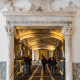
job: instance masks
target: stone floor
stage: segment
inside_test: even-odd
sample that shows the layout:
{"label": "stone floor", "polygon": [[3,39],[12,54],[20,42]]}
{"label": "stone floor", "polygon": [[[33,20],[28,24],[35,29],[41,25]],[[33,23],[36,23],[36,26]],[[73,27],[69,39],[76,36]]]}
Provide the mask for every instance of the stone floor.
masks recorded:
{"label": "stone floor", "polygon": [[24,73],[19,75],[14,79],[16,80],[60,80],[60,74],[57,70],[56,72],[55,75],[56,73],[55,79],[52,77],[51,78],[51,74],[49,73],[51,73],[49,68],[48,67],[47,65],[46,68],[46,72],[47,73],[43,74],[43,69],[41,65],[35,66],[37,65],[33,66],[32,67],[32,75],[27,75]]}

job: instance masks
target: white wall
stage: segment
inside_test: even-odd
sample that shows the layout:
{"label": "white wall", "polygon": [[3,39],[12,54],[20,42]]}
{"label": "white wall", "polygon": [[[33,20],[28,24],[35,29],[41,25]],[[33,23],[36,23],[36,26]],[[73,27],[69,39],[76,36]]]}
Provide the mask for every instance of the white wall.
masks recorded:
{"label": "white wall", "polygon": [[6,32],[4,27],[6,24],[6,20],[0,12],[0,62],[2,60],[3,61],[7,60],[7,39]]}
{"label": "white wall", "polygon": [[[8,65],[9,61],[8,63],[9,59],[8,56],[9,58],[8,51],[9,51],[8,46],[8,40],[9,42],[7,35],[6,36],[6,31],[4,26],[6,25],[6,20],[1,13],[0,11],[0,62],[6,62],[7,64],[7,69],[6,67],[7,71],[7,75],[8,73],[8,67],[9,63]],[[7,76],[6,74],[7,80],[10,80],[8,78],[8,74]]]}
{"label": "white wall", "polygon": [[73,27],[75,27],[72,40],[72,44],[73,50],[72,48],[73,52],[72,50],[73,56],[73,62],[78,63],[80,63],[80,12],[76,14],[78,15],[75,16],[75,26]]}

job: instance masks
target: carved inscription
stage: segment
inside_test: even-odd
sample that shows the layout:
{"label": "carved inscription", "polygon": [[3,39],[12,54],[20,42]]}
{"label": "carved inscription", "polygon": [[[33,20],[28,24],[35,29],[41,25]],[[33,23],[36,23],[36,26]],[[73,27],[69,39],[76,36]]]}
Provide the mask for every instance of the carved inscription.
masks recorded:
{"label": "carved inscription", "polygon": [[10,26],[25,26],[32,25],[30,26],[38,25],[36,26],[43,25],[47,26],[51,25],[49,26],[53,25],[51,26],[56,25],[58,26],[59,24],[59,26],[68,25],[66,26],[71,25],[74,23],[72,22],[73,18],[71,17],[65,17],[51,16],[53,17],[49,16],[42,16],[44,17],[36,16],[10,16],[7,21],[7,25]]}
{"label": "carved inscription", "polygon": [[64,24],[69,25],[70,24],[71,26],[72,22],[73,21],[7,21],[7,25],[14,25],[25,24],[25,25],[28,24],[26,25],[33,24],[47,24],[45,25],[50,24]]}

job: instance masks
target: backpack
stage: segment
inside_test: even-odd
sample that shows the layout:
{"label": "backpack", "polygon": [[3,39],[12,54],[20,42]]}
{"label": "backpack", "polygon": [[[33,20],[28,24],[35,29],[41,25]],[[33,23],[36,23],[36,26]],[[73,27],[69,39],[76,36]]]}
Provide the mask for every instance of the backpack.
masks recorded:
{"label": "backpack", "polygon": [[57,62],[55,60],[55,65],[57,65]]}
{"label": "backpack", "polygon": [[52,61],[52,66],[55,66],[55,61]]}
{"label": "backpack", "polygon": [[42,62],[42,64],[46,64],[46,59],[43,59]]}
{"label": "backpack", "polygon": [[52,66],[55,66],[57,63],[55,59],[53,62],[52,60]]}

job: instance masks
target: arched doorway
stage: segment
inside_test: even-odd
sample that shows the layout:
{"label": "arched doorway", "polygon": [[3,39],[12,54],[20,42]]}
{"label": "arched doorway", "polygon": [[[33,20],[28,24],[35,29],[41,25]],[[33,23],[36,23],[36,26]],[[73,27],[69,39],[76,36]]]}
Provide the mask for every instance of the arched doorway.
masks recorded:
{"label": "arched doorway", "polygon": [[[8,75],[7,79],[10,80],[14,80],[14,76],[13,78],[14,75],[12,76],[14,70],[13,65],[14,67],[14,56],[13,58],[14,54],[14,36],[15,30],[16,28],[14,27],[18,26],[23,27],[21,26],[26,26],[27,30],[28,29],[32,28],[37,29],[35,28],[40,29],[52,29],[57,28],[59,29],[63,27],[62,31],[65,37],[65,62],[66,76],[66,80],[72,80],[73,76],[72,75],[72,61],[71,54],[72,56],[71,48],[72,50],[71,44],[71,40],[72,42],[71,38],[73,30],[73,24],[74,26],[73,22],[75,13],[63,12],[55,12],[57,13],[52,12],[48,13],[50,12],[46,12],[46,15],[45,12],[35,12],[35,14],[31,12],[25,13],[27,12],[16,12],[12,11],[14,12],[3,12],[3,13],[6,18],[6,30],[8,35],[9,41],[9,57],[10,55],[9,60],[8,64],[7,62],[8,65],[6,66],[10,68],[7,68],[7,75]],[[11,69],[12,71],[9,70]],[[30,53],[30,50],[29,51]]]}

